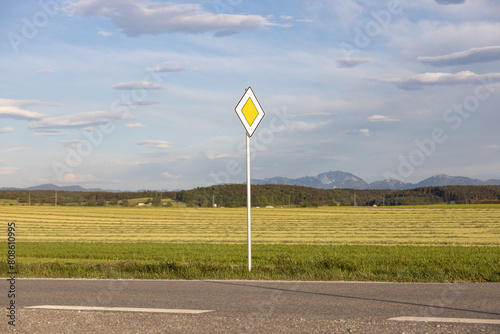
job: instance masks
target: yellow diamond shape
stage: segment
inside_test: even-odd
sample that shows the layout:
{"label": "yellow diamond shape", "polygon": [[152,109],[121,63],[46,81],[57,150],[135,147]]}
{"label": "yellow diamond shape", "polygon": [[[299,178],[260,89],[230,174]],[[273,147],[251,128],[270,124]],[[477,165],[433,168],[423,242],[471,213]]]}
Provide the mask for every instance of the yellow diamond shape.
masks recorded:
{"label": "yellow diamond shape", "polygon": [[251,127],[253,123],[257,117],[259,113],[254,104],[251,98],[249,98],[242,109],[241,110],[245,118],[249,125]]}

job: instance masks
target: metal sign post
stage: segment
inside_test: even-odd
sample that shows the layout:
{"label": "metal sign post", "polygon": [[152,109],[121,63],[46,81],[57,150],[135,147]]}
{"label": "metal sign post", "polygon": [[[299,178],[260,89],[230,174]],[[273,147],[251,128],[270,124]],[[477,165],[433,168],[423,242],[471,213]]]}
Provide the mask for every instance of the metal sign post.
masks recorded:
{"label": "metal sign post", "polygon": [[245,91],[245,93],[235,108],[235,111],[246,130],[247,133],[246,138],[246,156],[247,160],[246,164],[247,172],[246,174],[247,178],[247,232],[248,254],[248,270],[251,271],[251,262],[252,258],[251,253],[251,191],[250,162],[251,158],[250,149],[250,138],[253,134],[263,118],[265,114],[252,89],[249,86]]}
{"label": "metal sign post", "polygon": [[250,137],[247,133],[246,138],[246,155],[247,163],[246,161],[247,175],[247,230],[247,234],[248,256],[248,270],[251,271],[251,264],[252,260],[251,255],[252,254],[251,249],[251,188],[250,165]]}

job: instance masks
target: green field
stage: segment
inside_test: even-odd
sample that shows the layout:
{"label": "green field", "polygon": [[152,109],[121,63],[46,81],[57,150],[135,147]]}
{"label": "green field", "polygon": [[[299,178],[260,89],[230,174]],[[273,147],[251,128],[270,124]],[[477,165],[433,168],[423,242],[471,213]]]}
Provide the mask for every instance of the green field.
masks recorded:
{"label": "green field", "polygon": [[[18,276],[29,277],[137,278],[160,279],[272,279],[295,280],[361,280],[411,282],[500,282],[499,248],[484,246],[389,246],[355,245],[295,245],[258,244],[253,247],[253,262],[252,271],[248,273],[246,261],[246,244],[191,244],[129,243],[18,243]],[[7,268],[5,261],[1,261],[0,272],[6,276]]]}
{"label": "green field", "polygon": [[[223,278],[345,280],[472,282],[500,282],[500,206],[444,205],[439,206],[369,207],[334,207],[252,210],[253,250],[253,270],[249,274],[246,269],[246,209],[173,207],[167,208],[0,206],[0,215],[5,225],[12,220],[16,222],[16,253],[19,277],[109,277],[140,278]],[[6,261],[7,245],[3,242],[0,268],[1,275],[6,276],[7,270]]]}

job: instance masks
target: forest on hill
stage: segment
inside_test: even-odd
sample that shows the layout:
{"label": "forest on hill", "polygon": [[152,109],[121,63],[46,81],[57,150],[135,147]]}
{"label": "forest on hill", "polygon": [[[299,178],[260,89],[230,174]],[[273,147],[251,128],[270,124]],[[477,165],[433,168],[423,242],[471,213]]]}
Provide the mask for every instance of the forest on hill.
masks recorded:
{"label": "forest on hill", "polygon": [[[282,185],[252,185],[252,206],[283,206],[298,207],[323,206],[327,205],[334,206],[370,206],[418,205],[446,203],[451,204],[470,204],[476,201],[488,201],[492,203],[500,200],[500,186],[447,186],[425,187],[402,190],[387,190],[320,189],[300,186]],[[246,184],[229,184],[198,188],[173,192],[144,191],[140,192],[106,192],[64,191],[42,190],[0,190],[0,200],[10,200],[23,205],[55,205],[86,205],[90,206],[119,205],[127,206],[130,199],[147,198],[155,205],[161,205],[161,199],[171,198],[179,202],[186,202],[189,206],[210,207],[214,204],[218,206],[231,207],[246,206]]]}
{"label": "forest on hill", "polygon": [[[500,199],[500,186],[447,186],[429,187],[401,190],[364,190],[342,189],[321,189],[298,186],[280,185],[253,185],[252,190],[252,206],[299,206],[303,207],[314,206],[335,205],[349,206],[356,205],[360,206],[387,205],[417,205],[447,203],[452,204],[470,204],[475,201],[484,200],[495,201]],[[204,207],[211,206],[212,202],[220,206],[231,207],[246,206],[246,185],[237,184],[199,188],[178,192],[175,197],[176,200]]]}
{"label": "forest on hill", "polygon": [[13,200],[20,204],[31,205],[43,204],[72,205],[102,206],[110,204],[115,205],[127,203],[129,199],[141,198],[145,198],[158,201],[157,200],[161,198],[174,198],[177,192],[161,192],[153,191],[131,192],[117,192],[95,191],[65,191],[43,190],[0,190],[0,200]]}

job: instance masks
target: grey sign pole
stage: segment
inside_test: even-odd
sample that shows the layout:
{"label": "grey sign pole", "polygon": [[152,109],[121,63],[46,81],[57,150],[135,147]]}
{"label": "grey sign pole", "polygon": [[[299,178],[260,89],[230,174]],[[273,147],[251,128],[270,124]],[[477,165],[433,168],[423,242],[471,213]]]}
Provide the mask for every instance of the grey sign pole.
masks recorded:
{"label": "grey sign pole", "polygon": [[251,182],[250,169],[251,171],[250,164],[250,137],[247,133],[246,138],[246,147],[247,163],[246,161],[247,177],[247,233],[248,255],[248,270],[251,271],[252,264],[251,237]]}
{"label": "grey sign pole", "polygon": [[250,162],[251,158],[250,149],[250,138],[260,123],[265,114],[252,89],[249,86],[245,91],[245,93],[235,108],[235,111],[246,130],[247,133],[246,138],[246,165],[247,171],[246,175],[247,179],[247,233],[248,255],[248,270],[251,271],[252,264],[251,245],[251,189]]}

